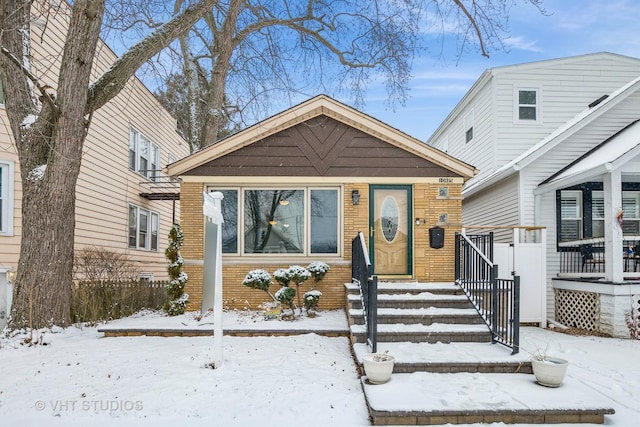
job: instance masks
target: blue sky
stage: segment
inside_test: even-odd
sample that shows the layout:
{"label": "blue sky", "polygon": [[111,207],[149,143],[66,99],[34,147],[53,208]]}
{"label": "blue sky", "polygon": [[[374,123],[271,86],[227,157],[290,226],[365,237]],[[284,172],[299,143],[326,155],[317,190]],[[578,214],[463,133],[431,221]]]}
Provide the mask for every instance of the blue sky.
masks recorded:
{"label": "blue sky", "polygon": [[367,92],[366,105],[360,110],[415,137],[426,141],[484,70],[494,67],[604,51],[640,58],[640,5],[638,0],[544,0],[544,6],[549,16],[542,16],[536,8],[521,1],[512,9],[509,23],[508,52],[493,52],[488,59],[472,52],[458,58],[454,47],[441,55],[427,54],[415,60],[408,99],[405,106],[396,106],[395,112],[385,108],[382,89],[372,85]]}

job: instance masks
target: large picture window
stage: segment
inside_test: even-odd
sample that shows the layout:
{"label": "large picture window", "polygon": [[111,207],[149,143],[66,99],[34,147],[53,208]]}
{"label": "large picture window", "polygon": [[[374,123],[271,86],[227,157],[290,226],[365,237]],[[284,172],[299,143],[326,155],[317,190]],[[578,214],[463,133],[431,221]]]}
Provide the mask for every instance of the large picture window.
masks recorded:
{"label": "large picture window", "polygon": [[129,152],[129,168],[141,175],[155,181],[159,169],[160,161],[160,150],[158,146],[152,142],[137,130],[132,127],[130,129]]}
{"label": "large picture window", "polygon": [[159,218],[158,214],[141,208],[134,205],[129,205],[129,224],[128,247],[152,251],[158,251]]}
{"label": "large picture window", "polygon": [[301,255],[324,254],[338,254],[339,223],[338,219],[339,205],[339,190],[335,188],[306,188],[262,189],[246,188],[211,190],[223,192],[222,209],[225,223],[222,228],[223,253],[243,255],[256,254],[296,254]]}

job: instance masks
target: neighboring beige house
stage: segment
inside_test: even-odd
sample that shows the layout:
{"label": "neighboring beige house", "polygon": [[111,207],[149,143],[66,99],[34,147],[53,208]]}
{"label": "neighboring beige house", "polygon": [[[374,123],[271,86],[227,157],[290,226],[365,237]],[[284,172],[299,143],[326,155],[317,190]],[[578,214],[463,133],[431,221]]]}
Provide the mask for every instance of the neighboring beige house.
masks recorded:
{"label": "neighboring beige house", "polygon": [[[295,264],[305,266],[314,261],[327,262],[331,269],[319,287],[323,294],[320,304],[321,308],[343,308],[345,303],[344,283],[351,281],[351,242],[361,230],[366,237],[374,273],[385,279],[452,282],[454,278],[454,234],[460,229],[461,187],[475,172],[474,168],[390,126],[324,95],[319,95],[235,134],[170,165],[167,173],[181,179],[181,223],[184,234],[182,253],[189,278],[186,289],[190,296],[189,310],[199,310],[202,292],[203,270],[203,192],[219,191],[223,193],[222,207],[225,221],[222,227],[224,300],[231,307],[256,306],[265,300],[265,294],[242,285],[243,278],[252,269],[265,269],[269,272]],[[438,226],[444,234],[443,246],[430,244],[430,229]]]}
{"label": "neighboring beige house", "polygon": [[[124,253],[134,262],[142,278],[167,279],[165,255],[169,227],[179,216],[179,203],[176,199],[178,194],[177,184],[171,182],[159,170],[189,153],[188,144],[176,133],[176,121],[161,105],[150,91],[136,78],[131,78],[120,94],[94,114],[84,148],[84,154],[76,192],[77,199],[75,245],[77,250],[93,245]],[[21,234],[21,184],[18,158],[3,105],[4,99],[0,86],[0,184],[0,318],[6,304],[7,284],[18,263]],[[68,17],[62,13],[48,15],[45,31],[39,24],[45,18],[34,20],[32,36],[32,54],[31,71],[45,83],[53,86],[62,48],[61,39]],[[104,43],[99,42],[93,73],[95,78],[105,71],[117,57]]]}
{"label": "neighboring beige house", "polygon": [[[464,184],[462,214],[464,226],[503,226],[495,235],[499,242],[511,242],[513,226],[541,226],[546,228],[546,279],[544,285],[548,318],[568,325],[601,331],[616,336],[628,335],[624,314],[640,300],[640,257],[636,257],[640,242],[640,123],[640,59],[604,52],[494,68],[483,73],[429,140],[429,144],[478,167],[481,173]],[[520,237],[535,241],[541,238],[537,231]]]}

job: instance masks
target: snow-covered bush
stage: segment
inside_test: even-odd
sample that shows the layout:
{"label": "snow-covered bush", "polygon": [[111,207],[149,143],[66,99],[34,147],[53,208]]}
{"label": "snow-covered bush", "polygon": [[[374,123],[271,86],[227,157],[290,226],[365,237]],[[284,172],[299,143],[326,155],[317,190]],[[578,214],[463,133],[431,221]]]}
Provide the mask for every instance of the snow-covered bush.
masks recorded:
{"label": "snow-covered bush", "polygon": [[330,269],[329,265],[321,261],[315,261],[310,263],[307,267],[307,269],[310,273],[313,278],[314,282],[314,286],[318,284],[325,276]]}
{"label": "snow-covered bush", "polygon": [[308,314],[311,312],[314,312],[318,310],[318,304],[322,294],[319,290],[310,290],[305,293],[303,299],[305,308]]}
{"label": "snow-covered bush", "polygon": [[274,277],[277,282],[282,286],[289,286],[289,284],[291,280],[288,269],[284,269],[280,268],[282,269],[277,269],[273,274]]}
{"label": "snow-covered bush", "polygon": [[169,244],[165,252],[165,257],[170,261],[167,270],[169,275],[170,281],[166,288],[169,299],[165,305],[165,311],[172,316],[183,314],[186,310],[186,306],[189,298],[188,294],[184,293],[184,289],[188,279],[188,275],[184,272],[182,272],[182,268],[184,261],[180,254],[180,249],[183,243],[183,234],[179,225],[174,223],[169,233]]}
{"label": "snow-covered bush", "polygon": [[288,287],[282,286],[275,294],[275,299],[280,302],[284,306],[290,308],[293,312],[295,308],[294,300],[296,293],[295,289]]}
{"label": "snow-covered bush", "polygon": [[269,292],[269,288],[272,282],[271,280],[271,276],[266,270],[260,269],[256,269],[250,271],[245,277],[242,282],[242,284],[253,289],[261,290],[265,292],[270,296],[272,300],[275,300],[274,296]]}

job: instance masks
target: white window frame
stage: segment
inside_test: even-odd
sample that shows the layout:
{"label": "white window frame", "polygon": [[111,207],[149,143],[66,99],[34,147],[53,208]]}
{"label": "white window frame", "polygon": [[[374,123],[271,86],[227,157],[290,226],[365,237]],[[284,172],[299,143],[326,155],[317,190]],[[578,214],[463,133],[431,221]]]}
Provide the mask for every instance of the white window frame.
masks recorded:
{"label": "white window frame", "polygon": [[[155,171],[160,169],[160,163],[161,153],[159,145],[154,142],[134,127],[130,126],[129,138],[128,161],[128,165],[129,169],[150,180],[155,181],[157,177],[157,173]],[[147,146],[146,155],[143,155],[141,148],[143,144]],[[147,163],[146,167],[141,167],[142,157]],[[131,158],[133,152],[134,159]]]}
{"label": "white window frame", "polygon": [[[591,210],[592,232],[592,237],[604,237],[604,190],[593,190],[591,193],[591,203],[592,207]],[[597,228],[603,230],[602,235],[599,235],[602,233],[595,233],[595,229],[594,225],[597,221],[600,225]],[[602,215],[599,214],[600,209],[602,210]]]}
{"label": "white window frame", "polygon": [[[127,215],[127,246],[131,249],[136,249],[157,252],[159,245],[159,228],[160,222],[158,213],[138,206],[133,204],[129,204]],[[147,232],[144,246],[140,244],[140,214],[143,213],[147,215]],[[131,245],[130,240],[131,234],[131,227],[130,218],[131,209],[135,210],[135,245]],[[155,225],[155,231],[156,241],[155,248],[152,244],[154,227]]]}
{"label": "white window frame", "polygon": [[[320,257],[335,257],[342,256],[343,240],[343,188],[340,186],[316,186],[312,185],[304,186],[267,186],[263,187],[253,186],[231,187],[221,186],[219,187],[209,186],[206,192],[229,190],[237,191],[238,196],[237,215],[237,253],[225,253],[224,256],[257,257]],[[302,253],[244,253],[245,244],[244,237],[244,218],[245,190],[300,190],[304,191],[304,210],[303,215],[305,223],[304,237],[305,241]],[[311,192],[316,190],[331,190],[336,191],[337,215],[336,234],[337,232],[337,247],[335,253],[311,253]],[[226,203],[223,199],[221,203]]]}
{"label": "white window frame", "polygon": [[0,219],[0,236],[13,236],[14,197],[14,161],[0,159],[0,177],[2,184],[1,188],[0,201],[1,208],[0,213],[3,216]]}
{"label": "white window frame", "polygon": [[468,113],[465,117],[464,135],[465,143],[469,143],[473,141],[475,137],[474,132],[475,132],[474,125],[474,112],[472,109],[472,111]]}
{"label": "white window frame", "polygon": [[[514,91],[514,122],[521,124],[535,124],[540,123],[541,119],[540,94],[540,89],[536,87],[516,87]],[[524,91],[531,92],[535,92],[536,100],[535,104],[520,104],[520,92]],[[520,107],[534,108],[535,112],[535,119],[525,119],[521,118],[520,113]]]}
{"label": "white window frame", "polygon": [[[560,205],[561,223],[562,225],[562,221],[576,221],[578,229],[577,228],[578,234],[577,239],[582,239],[584,234],[583,195],[581,190],[561,190],[561,207]],[[573,216],[564,216],[564,212],[562,204],[562,200],[568,200],[571,199],[575,200],[575,211]],[[562,236],[562,230],[558,230],[558,237]]]}

